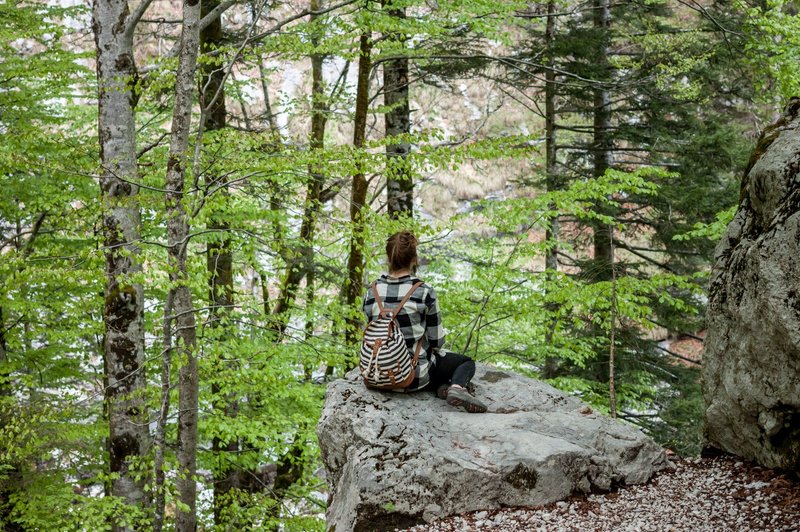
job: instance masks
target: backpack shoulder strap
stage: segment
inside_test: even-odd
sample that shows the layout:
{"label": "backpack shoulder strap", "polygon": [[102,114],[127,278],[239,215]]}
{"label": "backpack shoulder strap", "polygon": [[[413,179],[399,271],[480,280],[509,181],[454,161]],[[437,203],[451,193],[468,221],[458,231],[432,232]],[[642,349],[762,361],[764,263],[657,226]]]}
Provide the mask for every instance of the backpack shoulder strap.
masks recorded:
{"label": "backpack shoulder strap", "polygon": [[379,310],[379,316],[383,316],[384,312],[384,308],[383,303],[379,295],[377,287],[377,280],[372,283],[371,288],[377,305]]}
{"label": "backpack shoulder strap", "polygon": [[395,316],[397,315],[413,294],[420,286],[424,284],[422,281],[418,281],[418,282],[414,284],[401,301],[398,307],[394,309]]}

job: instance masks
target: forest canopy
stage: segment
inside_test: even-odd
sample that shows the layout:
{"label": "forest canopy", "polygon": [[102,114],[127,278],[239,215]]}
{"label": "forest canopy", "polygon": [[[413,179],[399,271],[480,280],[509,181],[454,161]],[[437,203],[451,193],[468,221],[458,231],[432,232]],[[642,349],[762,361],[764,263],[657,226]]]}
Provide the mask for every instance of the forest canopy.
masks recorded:
{"label": "forest canopy", "polygon": [[547,381],[608,414],[639,426],[664,446],[684,455],[697,455],[702,443],[702,400],[699,383],[707,275],[716,242],[734,213],[748,152],[786,99],[800,92],[800,19],[797,2],[543,0],[538,2],[466,0],[98,0],[0,1],[0,391],[0,521],[7,530],[324,529],[325,488],[315,431],[327,382],[355,367],[366,283],[384,268],[385,237],[404,227],[420,236],[421,277],[437,286],[449,348],[487,363]]}

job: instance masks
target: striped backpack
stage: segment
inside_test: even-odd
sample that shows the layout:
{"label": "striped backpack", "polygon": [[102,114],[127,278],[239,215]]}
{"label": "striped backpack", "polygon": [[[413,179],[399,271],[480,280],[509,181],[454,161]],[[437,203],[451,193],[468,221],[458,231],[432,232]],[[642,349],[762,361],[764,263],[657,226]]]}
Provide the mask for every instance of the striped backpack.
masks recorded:
{"label": "striped backpack", "polygon": [[370,388],[401,391],[411,385],[415,377],[416,368],[420,353],[422,342],[418,342],[413,356],[407,347],[405,339],[395,318],[414,292],[424,282],[420,282],[414,284],[395,309],[386,309],[378,293],[376,281],[371,286],[379,312],[378,316],[367,324],[364,333],[360,354],[360,371],[366,386]]}

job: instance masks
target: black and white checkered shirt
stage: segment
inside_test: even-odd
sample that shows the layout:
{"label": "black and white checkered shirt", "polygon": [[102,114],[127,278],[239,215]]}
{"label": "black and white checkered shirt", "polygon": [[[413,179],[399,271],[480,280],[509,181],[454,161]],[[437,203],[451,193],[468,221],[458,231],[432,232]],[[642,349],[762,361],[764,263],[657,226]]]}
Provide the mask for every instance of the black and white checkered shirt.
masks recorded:
{"label": "black and white checkered shirt", "polygon": [[[423,341],[422,348],[426,357],[431,360],[433,351],[442,347],[444,343],[444,335],[438,301],[433,288],[426,284],[422,284],[414,292],[396,318],[409,350],[413,352],[418,341]],[[422,281],[414,276],[409,275],[396,278],[383,274],[376,282],[377,289],[385,308],[389,309],[396,307],[416,282]],[[363,308],[368,322],[377,317],[380,313],[370,286],[364,299]]]}

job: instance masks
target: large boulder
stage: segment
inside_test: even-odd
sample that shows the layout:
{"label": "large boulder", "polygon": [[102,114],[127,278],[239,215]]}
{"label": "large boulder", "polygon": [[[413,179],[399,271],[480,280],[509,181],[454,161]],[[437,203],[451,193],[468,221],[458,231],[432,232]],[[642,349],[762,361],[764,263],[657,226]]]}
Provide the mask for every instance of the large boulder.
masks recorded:
{"label": "large boulder", "polygon": [[707,316],[708,332],[703,359],[706,440],[709,446],[739,455],[771,468],[800,469],[800,100],[794,98],[781,119],[765,131],[752,157],[743,183],[739,209],[717,248],[710,284]]}
{"label": "large boulder", "polygon": [[669,466],[664,450],[634,427],[593,412],[587,405],[542,382],[479,365],[474,382],[477,386],[476,395],[488,404],[489,413],[473,415],[451,407],[431,393],[399,394],[366,390],[355,371],[328,385],[325,404],[317,432],[332,494],[327,513],[328,529],[335,532],[390,530],[469,511],[515,506],[538,506],[562,499],[573,493],[609,489],[617,485],[646,482],[656,471]]}

